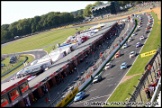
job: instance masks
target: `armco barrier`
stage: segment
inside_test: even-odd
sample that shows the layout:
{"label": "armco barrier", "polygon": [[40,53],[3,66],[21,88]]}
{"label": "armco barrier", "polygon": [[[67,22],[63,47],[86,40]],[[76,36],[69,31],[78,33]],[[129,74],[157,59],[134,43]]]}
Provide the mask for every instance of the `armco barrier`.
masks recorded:
{"label": "armco barrier", "polygon": [[24,64],[22,63],[25,63],[28,59],[28,57],[25,57],[27,58],[23,61],[25,62],[23,62],[17,66],[7,72],[6,72],[2,74],[1,73],[1,77],[2,77],[8,74],[22,65]]}
{"label": "armco barrier", "polygon": [[[128,33],[127,34],[126,32],[127,36],[126,35],[123,41],[122,39],[122,43],[121,41],[120,45],[117,46],[110,54],[106,59],[103,63],[102,61],[102,64],[98,67],[96,71],[93,72],[92,77],[94,77],[97,73],[101,72],[100,71],[105,65],[114,55],[125,42],[127,40],[134,30],[137,24],[138,23],[134,22],[136,20],[133,19],[133,23],[132,21],[133,26],[131,30],[128,30],[127,28]],[[87,78],[89,79],[85,79],[87,80],[82,84],[79,86],[79,91],[80,91],[84,88],[85,88],[86,85],[87,87],[87,83],[88,85],[91,80],[91,77]]]}

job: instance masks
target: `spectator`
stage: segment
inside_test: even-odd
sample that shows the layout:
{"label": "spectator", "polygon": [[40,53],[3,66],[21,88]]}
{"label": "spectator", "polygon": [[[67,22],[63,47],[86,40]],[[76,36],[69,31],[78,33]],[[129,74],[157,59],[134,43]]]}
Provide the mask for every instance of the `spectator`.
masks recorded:
{"label": "spectator", "polygon": [[157,84],[157,83],[152,81],[151,80],[151,84],[150,84],[153,88],[154,86],[154,92]]}
{"label": "spectator", "polygon": [[27,104],[29,103],[24,104],[26,105],[26,107],[30,106]]}
{"label": "spectator", "polygon": [[43,85],[43,89],[44,95],[46,93],[46,89],[45,85]]}
{"label": "spectator", "polygon": [[154,92],[154,87],[152,86],[150,85],[152,84],[148,85],[148,88],[150,92],[151,97],[152,96]]}
{"label": "spectator", "polygon": [[45,99],[45,100],[47,104],[49,100],[47,96]]}
{"label": "spectator", "polygon": [[62,82],[64,82],[64,78],[62,74]]}
{"label": "spectator", "polygon": [[37,100],[36,96],[34,99],[33,97],[33,102],[36,102]]}
{"label": "spectator", "polygon": [[91,80],[93,80],[93,76],[91,74]]}
{"label": "spectator", "polygon": [[146,94],[147,98],[147,99],[151,99],[151,95],[149,90],[150,89],[146,88],[144,90]]}
{"label": "spectator", "polygon": [[158,72],[158,76],[161,77],[161,70],[159,68]]}
{"label": "spectator", "polygon": [[158,80],[159,82],[159,77],[157,77],[155,82],[157,86]]}

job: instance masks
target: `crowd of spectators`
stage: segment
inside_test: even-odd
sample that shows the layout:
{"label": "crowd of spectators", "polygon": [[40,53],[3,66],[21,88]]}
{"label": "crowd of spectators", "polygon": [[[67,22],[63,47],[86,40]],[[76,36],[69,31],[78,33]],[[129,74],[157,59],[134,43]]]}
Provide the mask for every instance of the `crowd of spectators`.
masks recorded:
{"label": "crowd of spectators", "polygon": [[149,83],[148,85],[144,90],[146,94],[148,100],[150,100],[151,99],[153,95],[157,85],[160,77],[161,77],[161,70],[159,70],[156,72],[155,81],[151,81],[150,85]]}

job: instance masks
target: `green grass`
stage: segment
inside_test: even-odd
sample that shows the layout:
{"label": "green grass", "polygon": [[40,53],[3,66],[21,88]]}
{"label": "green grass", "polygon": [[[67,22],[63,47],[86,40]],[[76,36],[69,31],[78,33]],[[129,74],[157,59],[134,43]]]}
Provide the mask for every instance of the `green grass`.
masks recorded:
{"label": "green grass", "polygon": [[7,45],[3,47],[1,47],[1,50],[2,54],[6,54],[20,52],[28,50],[31,50],[38,49],[42,48],[48,52],[50,52],[52,50],[53,46],[57,44],[57,43],[61,43],[65,41],[69,36],[73,35],[78,31],[80,31],[88,29],[91,26],[85,26],[83,27],[77,27],[77,29],[75,28],[59,29],[52,29],[49,31],[34,35],[35,36],[31,36],[23,39],[18,40]]}
{"label": "green grass", "polygon": [[[140,54],[153,50],[158,49],[158,45],[162,44],[161,43],[161,34],[160,29],[161,31],[160,24],[158,24],[158,20],[157,16],[153,13],[152,14],[154,18],[154,25],[151,33],[150,34],[150,35],[142,50]],[[151,59],[153,55],[151,56],[149,56],[141,58],[141,56],[139,55],[136,61],[136,62],[130,70],[130,71],[127,75],[127,76],[132,75],[135,73],[138,73],[136,74],[144,72],[144,68],[149,61]],[[140,63],[140,67],[139,65]],[[157,32],[158,31],[160,32]]]}
{"label": "green grass", "polygon": [[[8,74],[2,77],[1,76],[1,80],[2,80],[16,73],[21,70],[24,66],[23,65],[18,68],[14,70]],[[29,63],[33,61],[34,60],[33,56],[28,55],[24,55],[22,56],[27,56],[28,58],[27,62],[29,62]]]}
{"label": "green grass", "polygon": [[[117,103],[117,101],[124,102],[126,98],[130,98],[130,94],[129,96],[128,93],[133,93],[135,89],[133,86],[138,84],[139,82],[139,80],[138,80],[141,76],[142,75],[138,75],[130,79],[125,82],[120,84],[109,99],[108,102],[112,102],[116,101]],[[141,52],[142,53],[156,49],[158,49],[158,45],[162,44],[161,43],[161,32],[160,23],[158,23],[159,21],[156,15],[154,14],[156,13],[151,13],[154,18],[154,25],[149,37],[143,48]],[[125,76],[128,76],[136,74],[140,74],[144,73],[144,68],[151,58],[152,58],[153,54],[152,56],[148,56],[148,57],[141,58],[141,56],[138,56],[137,60],[136,61],[129,71],[127,75]]]}
{"label": "green grass", "polygon": [[131,11],[135,8],[133,7],[132,7],[127,10],[130,11]]}
{"label": "green grass", "polygon": [[6,59],[1,62],[4,64],[5,64],[5,66],[1,68],[1,73],[4,73],[10,70],[12,70],[12,69],[20,64],[25,61],[26,58],[24,57],[19,57],[16,63],[12,64],[9,63],[10,59],[10,57],[7,57]]}

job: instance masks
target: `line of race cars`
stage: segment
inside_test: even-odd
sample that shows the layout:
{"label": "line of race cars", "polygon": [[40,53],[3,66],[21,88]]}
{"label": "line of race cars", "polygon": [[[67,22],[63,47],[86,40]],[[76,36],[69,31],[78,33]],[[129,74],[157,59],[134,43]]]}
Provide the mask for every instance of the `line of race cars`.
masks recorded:
{"label": "line of race cars", "polygon": [[[148,21],[147,26],[145,30],[146,31],[141,31],[144,32],[143,35],[142,34],[139,38],[139,41],[135,43],[137,44],[133,45],[136,47],[134,48],[138,48],[144,45],[143,43],[143,39],[144,41],[147,37],[146,35],[152,30],[150,30],[152,27],[153,23],[153,19],[151,15],[149,14],[146,16],[148,17]],[[129,43],[133,41],[137,35],[138,33],[136,32],[140,31],[140,27],[141,28],[143,23],[143,19],[140,15],[136,15],[136,16],[140,21],[137,26],[136,30],[129,38],[126,42],[121,48],[123,49],[127,49],[125,48],[129,47]],[[79,91],[81,92],[77,93],[74,99],[74,103],[75,102],[79,101],[85,98],[86,97],[86,93],[83,91]],[[94,77],[92,82],[93,84],[99,82],[103,80],[102,76],[100,74]],[[139,55],[138,54],[135,50],[133,50],[129,52],[129,59],[133,58]],[[121,70],[126,69],[129,67],[128,63],[126,62],[122,62],[120,66],[119,66]],[[109,62],[105,65],[104,70],[107,70],[114,67],[112,66],[114,65],[111,61]],[[114,55],[115,60],[116,59],[118,58],[121,57],[122,54],[120,50]],[[146,14],[145,12],[144,14]]]}

